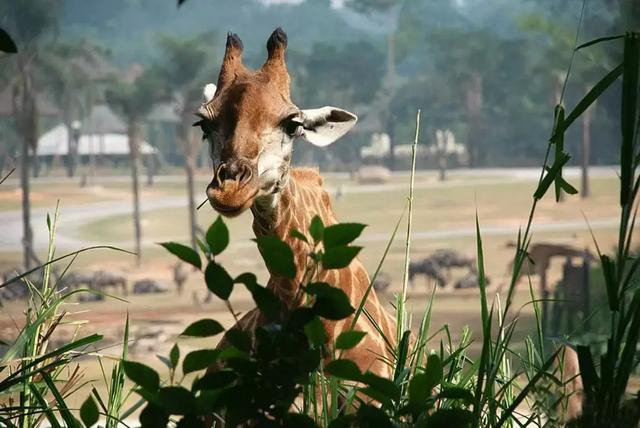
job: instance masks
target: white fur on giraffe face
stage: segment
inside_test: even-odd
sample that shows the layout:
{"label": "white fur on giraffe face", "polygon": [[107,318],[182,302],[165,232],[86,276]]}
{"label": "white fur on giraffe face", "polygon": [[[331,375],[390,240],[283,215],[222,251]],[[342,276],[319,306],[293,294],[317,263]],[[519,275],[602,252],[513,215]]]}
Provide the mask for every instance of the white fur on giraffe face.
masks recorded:
{"label": "white fur on giraffe face", "polygon": [[284,175],[288,172],[292,149],[292,139],[284,134],[280,129],[274,129],[270,132],[262,135],[261,150],[257,162],[257,169],[259,180],[259,188],[263,194],[268,194],[276,190],[285,178]]}

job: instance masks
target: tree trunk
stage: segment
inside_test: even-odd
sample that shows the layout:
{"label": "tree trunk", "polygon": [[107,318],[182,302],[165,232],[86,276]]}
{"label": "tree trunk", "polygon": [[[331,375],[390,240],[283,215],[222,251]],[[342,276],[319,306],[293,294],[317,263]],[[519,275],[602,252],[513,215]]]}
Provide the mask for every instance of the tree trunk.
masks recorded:
{"label": "tree trunk", "polygon": [[196,206],[195,195],[193,158],[185,158],[185,169],[187,177],[188,208],[189,212],[190,237],[191,241],[191,245],[194,250],[197,250],[196,236],[197,232]]}
{"label": "tree trunk", "polygon": [[[22,138],[21,157],[20,163],[21,169],[20,179],[22,192],[23,247],[24,268],[27,270],[32,267],[31,261],[34,259],[33,236],[31,225],[30,187],[31,151],[35,152],[37,143],[38,113],[35,99],[33,95],[32,80],[30,69],[24,62],[23,58],[18,57],[22,88],[15,88],[13,99],[13,110],[19,134]],[[21,96],[21,103],[18,102],[19,91]]]}
{"label": "tree trunk", "polygon": [[139,267],[141,263],[141,231],[140,208],[139,183],[138,171],[139,163],[139,148],[138,141],[139,137],[138,120],[132,117],[129,121],[128,132],[130,155],[131,172],[132,180],[133,204],[133,217],[135,241],[136,262]]}
{"label": "tree trunk", "polygon": [[445,181],[446,179],[447,163],[448,165],[447,159],[447,155],[445,154],[441,154],[438,159],[439,171],[439,180],[441,181]]}
{"label": "tree trunk", "polygon": [[[595,106],[593,105],[583,112],[582,119],[582,139],[581,162],[581,198],[588,198],[590,195],[590,190],[588,172],[590,160],[591,132],[591,125],[593,117],[593,110]],[[590,91],[590,86],[586,88]]]}
{"label": "tree trunk", "polygon": [[395,68],[395,32],[390,32],[387,37],[387,78],[389,84],[392,88],[395,84],[396,73]]}
{"label": "tree trunk", "polygon": [[469,156],[469,161],[470,167],[478,167],[485,155],[482,149],[482,122],[481,113],[483,101],[482,86],[482,76],[475,71],[472,75],[467,87],[466,101],[468,124],[467,149]]}
{"label": "tree trunk", "polygon": [[[197,232],[196,204],[195,197],[194,172],[195,168],[197,151],[194,142],[192,141],[190,129],[184,124],[189,122],[183,120],[181,124],[178,125],[178,137],[181,141],[185,158],[185,170],[187,178],[188,212],[189,210],[189,225],[191,245],[193,249],[197,251],[197,244],[196,240]],[[186,111],[183,117],[186,117]]]}

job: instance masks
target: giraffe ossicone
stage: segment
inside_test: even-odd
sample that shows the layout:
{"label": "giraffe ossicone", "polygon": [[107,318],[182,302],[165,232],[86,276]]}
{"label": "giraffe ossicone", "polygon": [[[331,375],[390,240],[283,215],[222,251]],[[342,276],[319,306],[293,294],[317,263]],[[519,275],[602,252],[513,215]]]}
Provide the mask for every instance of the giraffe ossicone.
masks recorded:
{"label": "giraffe ossicone", "polygon": [[[223,216],[234,217],[249,209],[254,216],[253,227],[256,236],[275,235],[292,248],[298,269],[295,279],[284,278],[272,271],[267,285],[282,301],[288,311],[302,305],[298,291],[310,249],[307,244],[290,236],[290,229],[307,231],[312,220],[317,214],[326,226],[337,223],[328,194],[322,187],[323,180],[317,170],[290,167],[294,140],[300,137],[317,146],[325,147],[342,137],[355,125],[357,118],[353,113],[331,106],[307,110],[301,109],[291,101],[290,80],[285,61],[287,35],[278,27],[267,40],[268,57],[262,67],[254,71],[247,69],[242,62],[243,44],[237,35],[229,33],[217,85],[208,84],[204,91],[205,101],[196,113],[202,119],[197,123],[202,129],[204,138],[208,141],[213,167],[213,178],[206,190],[211,206]],[[387,338],[388,343],[365,316],[358,318],[355,329],[368,333],[359,346],[344,353],[343,357],[352,359],[363,371],[370,370],[379,375],[390,377],[391,369],[388,362],[393,360],[393,351],[388,345],[395,346],[395,323],[379,301],[374,290],[365,296],[371,280],[359,259],[354,259],[347,268],[320,271],[318,280],[342,289],[349,298],[352,306],[357,308],[366,297],[365,308]],[[251,333],[265,321],[258,310],[254,309],[241,318],[236,327]],[[352,318],[339,321],[323,321],[331,344],[341,332],[350,329]],[[219,347],[227,346],[224,338]]]}

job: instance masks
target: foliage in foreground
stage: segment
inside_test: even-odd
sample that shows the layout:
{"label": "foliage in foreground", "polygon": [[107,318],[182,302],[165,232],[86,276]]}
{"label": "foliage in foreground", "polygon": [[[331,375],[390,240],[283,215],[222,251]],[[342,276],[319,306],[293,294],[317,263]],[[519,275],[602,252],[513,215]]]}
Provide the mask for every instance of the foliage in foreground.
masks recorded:
{"label": "foliage in foreground", "polygon": [[[504,305],[498,299],[489,304],[484,276],[482,240],[478,223],[477,249],[482,321],[480,357],[472,359],[466,352],[474,337],[466,329],[455,344],[446,326],[429,335],[432,295],[417,333],[399,330],[398,345],[393,351],[393,377],[388,380],[360,370],[353,362],[340,357],[343,351],[357,346],[364,334],[352,329],[328,344],[322,321],[370,315],[361,307],[353,308],[344,293],[330,284],[314,282],[318,270],[344,268],[360,251],[351,244],[362,231],[363,225],[343,224],[324,227],[317,219],[307,231],[291,231],[293,237],[309,243],[310,253],[300,291],[306,303],[293,311],[285,311],[276,296],[249,272],[233,277],[215,259],[229,244],[228,230],[220,219],[211,226],[198,252],[175,242],[162,244],[166,249],[202,271],[206,285],[235,315],[229,299],[235,287],[246,286],[267,323],[252,335],[236,330],[226,331],[227,349],[199,349],[182,356],[177,344],[163,360],[169,373],[164,379],[150,367],[127,359],[128,324],[125,329],[122,357],[107,381],[109,396],[104,400],[95,389],[80,409],[70,409],[65,400],[81,385],[74,362],[85,346],[99,341],[99,335],[87,336],[48,352],[48,339],[65,317],[59,306],[73,293],[49,284],[54,252],[55,221],[49,224],[51,243],[42,287],[29,286],[31,298],[25,326],[3,356],[0,392],[7,399],[0,411],[0,423],[10,427],[34,427],[46,419],[50,426],[93,426],[102,415],[113,428],[139,408],[141,426],[201,427],[211,417],[228,427],[250,422],[258,426],[316,426],[329,427],[370,426],[487,426],[556,425],[556,409],[566,397],[553,388],[562,385],[552,367],[558,352],[545,349],[545,336],[540,329],[536,338],[527,338],[524,355],[515,350],[512,341],[518,319],[512,308],[512,299],[520,269],[527,257],[531,225],[537,203],[553,185],[557,195],[576,192],[562,177],[562,169],[570,157],[564,150],[564,131],[614,82],[622,75],[622,140],[620,164],[620,194],[621,220],[618,250],[614,257],[599,253],[612,321],[605,353],[595,357],[590,346],[577,347],[585,389],[584,418],[573,422],[577,426],[630,426],[637,415],[637,400],[626,395],[630,374],[637,364],[637,345],[640,334],[640,291],[632,280],[640,262],[630,256],[639,183],[637,151],[640,41],[635,33],[618,37],[624,39],[624,62],[605,76],[567,116],[559,105],[547,153],[555,152],[550,166],[545,161],[526,228],[519,235],[513,275]],[[297,273],[290,247],[272,236],[255,240],[270,270],[291,279]],[[188,326],[182,336],[213,337],[225,332],[216,320],[205,319]],[[125,374],[135,385],[133,391],[142,397],[133,407],[123,411]],[[442,333],[444,339],[430,350],[428,346],[433,336]],[[189,388],[183,385],[185,375],[195,376]],[[398,318],[407,319],[402,305],[398,305]],[[205,372],[207,366],[220,364],[218,371]]]}

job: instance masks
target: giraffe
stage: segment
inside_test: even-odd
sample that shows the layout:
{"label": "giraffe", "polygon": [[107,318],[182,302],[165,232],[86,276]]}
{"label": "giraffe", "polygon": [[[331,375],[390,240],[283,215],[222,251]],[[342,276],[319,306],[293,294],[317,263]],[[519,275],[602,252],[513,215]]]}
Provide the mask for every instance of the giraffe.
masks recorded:
{"label": "giraffe", "polygon": [[[287,35],[278,27],[267,40],[268,58],[261,68],[252,72],[242,64],[243,45],[237,34],[229,33],[217,85],[207,84],[204,90],[205,101],[196,113],[201,120],[197,122],[209,144],[213,168],[213,178],[206,191],[211,206],[224,217],[235,217],[248,210],[253,214],[253,230],[256,236],[275,235],[292,247],[297,268],[296,279],[290,280],[271,272],[267,287],[282,300],[286,309],[291,310],[302,305],[298,291],[310,249],[305,242],[291,238],[289,233],[292,228],[302,231],[307,230],[314,216],[318,215],[326,226],[337,223],[329,195],[323,188],[323,180],[317,170],[290,167],[294,141],[300,136],[315,146],[324,147],[341,137],[355,125],[358,117],[347,111],[330,106],[303,111],[290,100],[290,80],[285,61]],[[357,364],[362,371],[369,370],[380,376],[391,377],[391,368],[384,360],[393,361],[392,352],[380,334],[365,317],[359,317],[355,329],[368,333],[359,346],[343,354]],[[354,307],[358,307],[369,284],[369,277],[360,260],[354,259],[346,269],[321,271],[319,280],[342,289]],[[382,306],[372,289],[366,300],[365,307],[381,328],[391,345],[395,347],[395,322]],[[243,316],[234,327],[251,333],[265,321],[258,310],[254,309]],[[330,343],[342,332],[350,328],[352,317],[339,321],[323,321]],[[224,337],[218,347],[229,346]]]}

